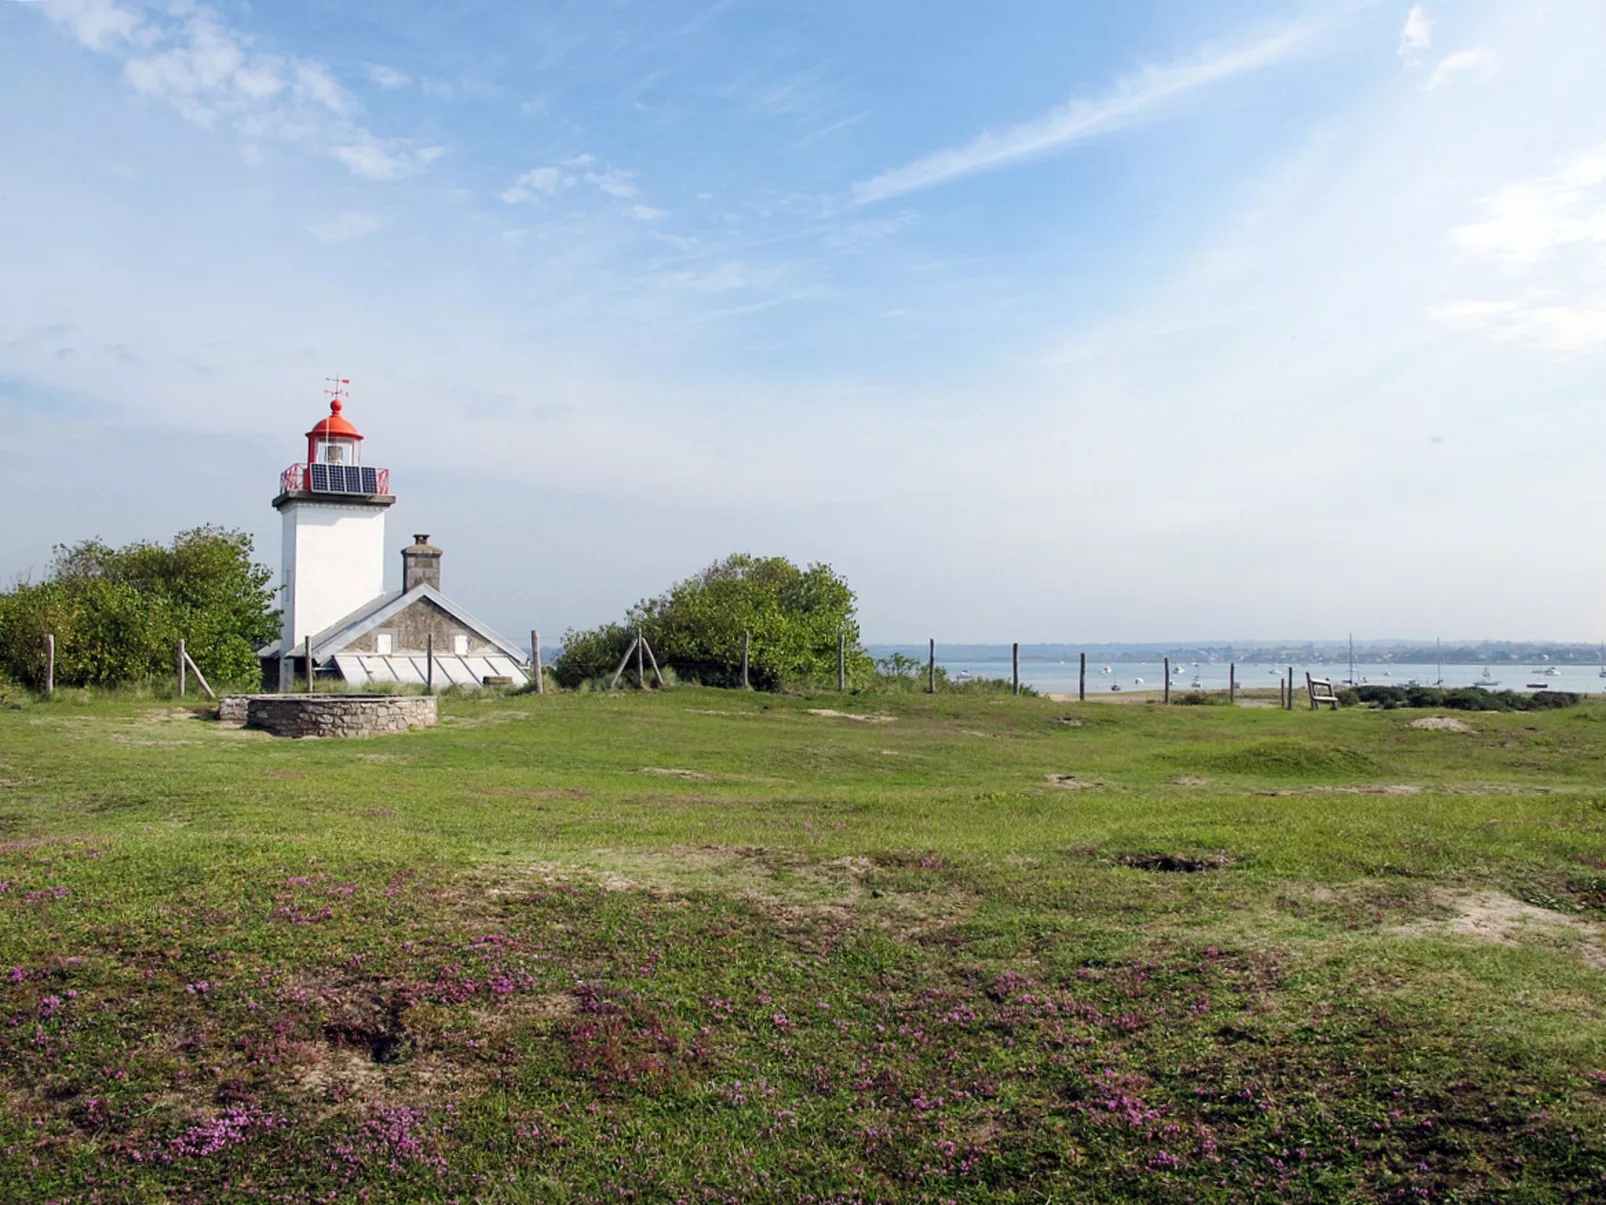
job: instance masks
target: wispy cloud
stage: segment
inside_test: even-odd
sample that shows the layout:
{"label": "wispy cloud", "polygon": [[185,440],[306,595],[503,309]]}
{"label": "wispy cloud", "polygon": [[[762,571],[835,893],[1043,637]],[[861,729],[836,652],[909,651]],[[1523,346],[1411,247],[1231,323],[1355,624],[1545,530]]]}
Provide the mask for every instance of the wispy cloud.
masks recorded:
{"label": "wispy cloud", "polygon": [[411,81],[410,77],[402,71],[383,64],[367,63],[365,69],[368,78],[379,87],[385,90],[395,90],[409,85]]}
{"label": "wispy cloud", "polygon": [[1480,332],[1497,341],[1524,344],[1552,352],[1572,353],[1606,347],[1606,292],[1598,283],[1606,273],[1606,146],[1605,142],[1581,154],[1556,173],[1507,185],[1484,201],[1481,219],[1452,228],[1448,240],[1477,263],[1493,265],[1503,297],[1452,300],[1430,308],[1430,316],[1450,326]]}
{"label": "wispy cloud", "polygon": [[[123,78],[133,92],[168,105],[189,121],[206,129],[229,128],[243,140],[247,161],[261,161],[261,144],[277,143],[332,157],[357,176],[385,182],[417,173],[445,152],[443,148],[405,139],[380,137],[358,120],[360,104],[327,66],[317,60],[257,50],[254,36],[230,26],[213,9],[190,3],[155,9],[122,5],[113,0],[44,0],[41,11],[88,49],[121,59]],[[369,65],[368,76],[383,87],[407,80],[398,71]]]}
{"label": "wispy cloud", "polygon": [[[520,174],[509,187],[499,194],[501,199],[506,204],[530,203],[582,184],[591,185],[604,195],[619,201],[632,201],[639,195],[634,172],[599,163],[595,156],[582,152],[555,164],[538,167]],[[639,221],[655,221],[667,215],[666,211],[638,202],[623,209],[627,215]]]}
{"label": "wispy cloud", "polygon": [[1483,48],[1477,48],[1450,54],[1440,61],[1424,87],[1424,91],[1432,91],[1463,78],[1479,81],[1491,78],[1497,67],[1497,59],[1493,51]]}
{"label": "wispy cloud", "polygon": [[1398,54],[1408,62],[1413,62],[1431,46],[1431,22],[1422,5],[1418,4],[1411,9],[1402,30]]}
{"label": "wispy cloud", "polygon": [[1522,264],[1534,264],[1562,250],[1586,245],[1598,248],[1597,254],[1606,252],[1606,142],[1573,159],[1561,172],[1508,185],[1484,201],[1482,220],[1455,227],[1449,235],[1452,243],[1467,250]]}
{"label": "wispy cloud", "polygon": [[594,185],[606,195],[619,199],[628,199],[634,197],[638,190],[632,181],[634,173],[609,167],[603,172],[588,172],[585,177],[586,181]]}
{"label": "wispy cloud", "polygon": [[530,170],[520,175],[511,186],[499,195],[506,204],[515,204],[534,200],[538,194],[550,195],[555,192],[562,181],[562,173],[558,168],[549,166]]}
{"label": "wispy cloud", "polygon": [[107,51],[120,44],[132,42],[143,25],[138,14],[109,0],[45,0],[41,7],[51,20],[66,28],[85,46],[95,51]]}
{"label": "wispy cloud", "polygon": [[447,152],[440,146],[413,146],[394,140],[382,140],[368,136],[346,144],[332,147],[329,153],[347,167],[352,174],[374,181],[385,182],[401,179],[418,173]]}
{"label": "wispy cloud", "polygon": [[1231,51],[1205,55],[1187,61],[1147,68],[1123,80],[1098,98],[1075,100],[1041,117],[999,132],[987,132],[965,144],[937,152],[853,186],[853,203],[863,205],[935,186],[963,177],[1054,152],[1123,122],[1133,120],[1171,100],[1232,77],[1277,63],[1295,52],[1315,32],[1312,26],[1298,25]]}
{"label": "wispy cloud", "polygon": [[347,211],[327,221],[307,226],[308,232],[321,241],[332,244],[349,241],[377,231],[383,223],[377,215],[367,212]]}

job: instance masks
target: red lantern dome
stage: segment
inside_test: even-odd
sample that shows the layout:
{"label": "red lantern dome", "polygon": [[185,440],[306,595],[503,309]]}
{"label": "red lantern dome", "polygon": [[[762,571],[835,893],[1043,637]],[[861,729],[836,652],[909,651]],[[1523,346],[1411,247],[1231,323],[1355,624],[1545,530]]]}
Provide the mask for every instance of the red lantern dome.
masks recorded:
{"label": "red lantern dome", "polygon": [[[308,433],[308,463],[315,463],[327,460],[331,454],[330,449],[348,449],[355,454],[355,442],[364,438],[351,423],[342,415],[343,401],[337,396],[330,402],[330,414],[315,425]],[[333,454],[340,457],[340,451]]]}
{"label": "red lantern dome", "polygon": [[307,460],[286,469],[280,476],[280,499],[304,493],[358,495],[374,500],[385,498],[389,504],[389,470],[364,465],[361,450],[363,436],[343,414],[346,379],[331,378],[335,387],[327,392],[331,393],[330,413],[307,432]]}

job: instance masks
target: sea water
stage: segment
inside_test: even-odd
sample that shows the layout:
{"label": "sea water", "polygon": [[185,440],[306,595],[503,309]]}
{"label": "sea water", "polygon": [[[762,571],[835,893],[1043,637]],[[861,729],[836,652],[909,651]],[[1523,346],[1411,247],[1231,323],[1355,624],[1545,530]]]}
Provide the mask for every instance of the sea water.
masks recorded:
{"label": "sea water", "polygon": [[[1601,678],[1599,665],[1489,665],[1486,680],[1483,665],[1356,663],[1354,679],[1359,684],[1404,686],[1410,684],[1448,687],[1483,686],[1490,689],[1529,692],[1538,689],[1584,693],[1606,693],[1606,678]],[[1111,693],[1116,684],[1125,692],[1163,690],[1165,674],[1162,662],[1089,662],[1087,673],[1088,694]],[[1045,662],[1021,659],[1021,682],[1043,693],[1074,693],[1078,688],[1078,666],[1075,660]],[[1228,689],[1228,663],[1173,662],[1172,691],[1195,689],[1222,691]],[[980,660],[947,660],[939,656],[938,661],[951,679],[969,677],[1010,679],[1011,665],[1008,657]],[[1238,662],[1235,670],[1239,689],[1275,688],[1279,679],[1287,674],[1288,664]],[[1296,687],[1303,693],[1306,675],[1330,679],[1338,689],[1350,678],[1348,663],[1297,664],[1293,664]]]}

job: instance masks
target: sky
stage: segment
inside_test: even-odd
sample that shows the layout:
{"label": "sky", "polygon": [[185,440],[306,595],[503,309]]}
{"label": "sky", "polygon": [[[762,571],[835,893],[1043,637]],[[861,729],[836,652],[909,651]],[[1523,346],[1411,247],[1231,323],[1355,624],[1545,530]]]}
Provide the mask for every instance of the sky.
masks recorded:
{"label": "sky", "polygon": [[867,640],[1034,641],[1384,637],[1596,640],[1606,636],[1606,559],[1597,544],[1606,491],[1606,8],[1596,0],[1088,2],[1084,0],[597,0],[553,2],[0,0],[0,580],[43,573],[56,543],[157,539],[208,521],[252,532],[260,559],[278,566],[277,480],[325,409],[325,377],[345,377],[368,462],[392,469],[391,547],[425,531],[444,550],[444,590],[509,636],[590,626],[737,550],[830,564],[854,585]]}

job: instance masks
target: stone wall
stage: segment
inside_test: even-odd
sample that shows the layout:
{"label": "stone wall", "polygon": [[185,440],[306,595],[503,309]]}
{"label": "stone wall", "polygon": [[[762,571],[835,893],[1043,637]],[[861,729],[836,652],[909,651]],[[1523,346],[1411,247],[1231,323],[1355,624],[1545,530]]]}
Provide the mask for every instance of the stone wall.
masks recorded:
{"label": "stone wall", "polygon": [[339,695],[293,694],[251,696],[246,699],[246,726],[286,737],[350,737],[400,733],[436,725],[438,698],[431,696]]}
{"label": "stone wall", "polygon": [[251,696],[223,696],[218,699],[218,722],[228,725],[243,726],[248,720],[248,706]]}

